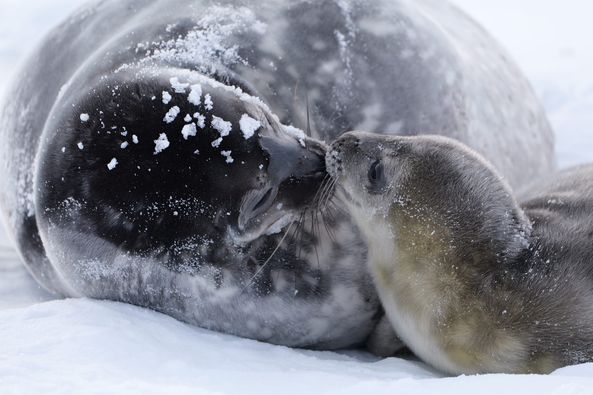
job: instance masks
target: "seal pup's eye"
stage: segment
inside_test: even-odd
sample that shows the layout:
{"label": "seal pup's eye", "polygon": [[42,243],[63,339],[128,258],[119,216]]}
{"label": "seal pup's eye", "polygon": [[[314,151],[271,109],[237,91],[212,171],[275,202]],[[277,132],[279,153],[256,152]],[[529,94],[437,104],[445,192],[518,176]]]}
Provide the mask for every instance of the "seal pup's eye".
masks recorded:
{"label": "seal pup's eye", "polygon": [[381,179],[383,175],[383,166],[380,160],[379,159],[372,163],[368,173],[368,178],[371,183],[375,183]]}
{"label": "seal pup's eye", "polygon": [[384,167],[380,159],[378,159],[371,164],[368,173],[368,177],[369,185],[366,190],[371,194],[379,194],[384,192],[386,184],[386,181],[384,171]]}

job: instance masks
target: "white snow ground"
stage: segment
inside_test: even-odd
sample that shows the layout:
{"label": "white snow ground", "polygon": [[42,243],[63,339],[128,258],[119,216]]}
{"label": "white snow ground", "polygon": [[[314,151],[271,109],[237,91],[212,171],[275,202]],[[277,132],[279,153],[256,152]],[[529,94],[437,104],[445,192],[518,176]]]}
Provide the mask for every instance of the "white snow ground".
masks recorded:
{"label": "white snow ground", "polygon": [[[564,368],[548,376],[494,375],[444,378],[421,363],[394,358],[381,361],[361,352],[337,353],[294,350],[231,337],[195,328],[154,312],[123,304],[85,300],[51,301],[49,295],[38,288],[20,264],[4,234],[0,236],[0,394],[75,393],[103,394],[109,393],[274,394],[428,394],[496,394],[503,393],[577,395],[593,393],[593,364]],[[485,25],[508,49],[531,80],[545,105],[557,135],[558,160],[561,167],[586,162],[593,162],[593,47],[590,43],[593,32],[593,2],[581,0],[453,0]],[[44,33],[77,6],[82,0],[0,0],[0,95],[4,91],[12,74],[27,52],[40,40]]]}

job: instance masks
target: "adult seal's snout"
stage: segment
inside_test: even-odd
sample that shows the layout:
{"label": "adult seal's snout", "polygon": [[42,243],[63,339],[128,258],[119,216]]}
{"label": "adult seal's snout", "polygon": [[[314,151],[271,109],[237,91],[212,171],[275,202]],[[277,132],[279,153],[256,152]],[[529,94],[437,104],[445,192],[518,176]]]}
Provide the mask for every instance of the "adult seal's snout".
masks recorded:
{"label": "adult seal's snout", "polygon": [[301,138],[302,145],[295,146],[292,138],[284,136],[282,137],[274,136],[262,136],[260,139],[260,144],[263,149],[270,157],[270,163],[268,168],[268,172],[270,176],[275,182],[279,183],[291,177],[299,178],[308,177],[322,177],[325,171],[325,148],[323,144],[313,140],[308,140],[306,144],[304,138]]}

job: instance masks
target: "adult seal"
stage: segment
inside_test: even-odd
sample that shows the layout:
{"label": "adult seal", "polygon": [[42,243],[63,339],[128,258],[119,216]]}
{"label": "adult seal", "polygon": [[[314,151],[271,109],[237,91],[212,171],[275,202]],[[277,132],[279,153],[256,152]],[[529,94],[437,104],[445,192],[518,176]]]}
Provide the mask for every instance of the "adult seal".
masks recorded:
{"label": "adult seal", "polygon": [[593,165],[565,171],[531,188],[518,200],[506,182],[483,157],[456,141],[439,136],[394,137],[360,133],[346,133],[336,141],[327,157],[328,169],[349,196],[350,211],[366,238],[369,248],[369,266],[387,315],[399,335],[416,354],[432,365],[451,374],[503,373],[548,373],[563,366],[593,361],[593,247]]}
{"label": "adult seal", "polygon": [[163,0],[109,0],[88,3],[47,36],[18,76],[2,110],[0,156],[2,162],[1,201],[8,228],[29,271],[45,287],[61,295],[111,299],[146,306],[206,328],[278,344],[329,349],[364,343],[383,313],[364,264],[367,249],[349,215],[331,206],[321,210],[325,147],[319,140],[332,140],[348,129],[381,130],[396,134],[439,133],[459,139],[485,155],[516,186],[550,171],[552,164],[552,134],[545,117],[528,84],[492,39],[478,26],[454,8],[440,1],[321,1],[180,0],[174,3]]}

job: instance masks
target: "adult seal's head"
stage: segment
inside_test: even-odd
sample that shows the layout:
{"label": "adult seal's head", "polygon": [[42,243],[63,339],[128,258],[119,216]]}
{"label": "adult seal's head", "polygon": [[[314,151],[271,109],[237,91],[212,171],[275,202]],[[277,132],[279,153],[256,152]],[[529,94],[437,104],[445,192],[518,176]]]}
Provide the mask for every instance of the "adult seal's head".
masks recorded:
{"label": "adult seal's head", "polygon": [[204,261],[222,259],[247,267],[250,253],[240,249],[261,236],[280,233],[307,207],[312,205],[315,191],[324,175],[324,146],[304,135],[290,135],[264,103],[237,87],[229,87],[199,74],[170,69],[142,75],[130,71],[102,81],[72,101],[77,104],[57,107],[48,129],[59,131],[46,136],[37,159],[37,206],[51,208],[40,213],[43,237],[59,251],[65,248],[60,243],[71,243],[67,238],[58,243],[55,228],[74,234],[83,225],[105,240],[132,254],[171,250],[174,245],[184,246],[191,241],[213,246],[191,251],[193,266],[182,257],[190,252],[189,246],[171,252],[167,264],[174,268],[183,260],[183,271]]}
{"label": "adult seal's head", "polygon": [[328,170],[347,195],[351,210],[369,245],[369,267],[387,315],[399,336],[416,354],[435,367],[452,374],[491,373],[546,373],[563,366],[593,360],[593,348],[588,340],[593,332],[593,315],[589,306],[593,299],[590,271],[590,261],[593,251],[582,235],[591,234],[593,205],[593,172],[590,166],[556,176],[554,180],[532,188],[530,199],[522,207],[505,181],[482,156],[456,141],[438,136],[388,137],[364,133],[347,133],[332,144],[326,158]]}

